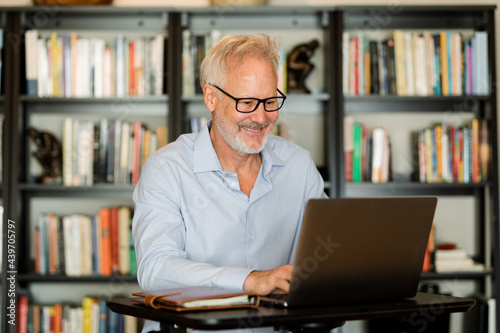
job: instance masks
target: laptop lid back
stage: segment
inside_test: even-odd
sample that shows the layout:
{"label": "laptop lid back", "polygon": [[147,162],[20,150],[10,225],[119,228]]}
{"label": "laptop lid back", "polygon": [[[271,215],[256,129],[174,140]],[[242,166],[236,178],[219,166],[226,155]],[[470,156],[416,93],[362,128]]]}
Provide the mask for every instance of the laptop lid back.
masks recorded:
{"label": "laptop lid back", "polygon": [[311,200],[307,203],[295,261],[290,290],[287,301],[289,306],[317,305],[390,300],[412,297],[416,294],[421,273],[429,235],[438,198],[430,197],[399,197],[397,198],[351,198],[317,199]]}

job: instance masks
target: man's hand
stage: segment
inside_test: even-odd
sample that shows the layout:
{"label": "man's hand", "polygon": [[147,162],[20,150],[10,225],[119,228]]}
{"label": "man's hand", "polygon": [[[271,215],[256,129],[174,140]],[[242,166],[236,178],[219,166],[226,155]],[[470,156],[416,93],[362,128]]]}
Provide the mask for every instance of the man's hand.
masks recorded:
{"label": "man's hand", "polygon": [[254,293],[261,295],[267,295],[273,291],[278,289],[288,293],[290,286],[291,275],[292,276],[293,265],[285,265],[271,270],[263,271],[254,271],[249,274],[246,279],[243,287],[245,292]]}

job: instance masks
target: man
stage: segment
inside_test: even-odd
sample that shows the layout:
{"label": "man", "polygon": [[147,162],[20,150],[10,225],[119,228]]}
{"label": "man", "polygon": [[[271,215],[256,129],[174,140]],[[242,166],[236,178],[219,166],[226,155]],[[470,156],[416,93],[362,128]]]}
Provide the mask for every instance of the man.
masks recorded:
{"label": "man", "polygon": [[[309,153],[295,144],[271,134],[279,115],[279,111],[286,97],[277,89],[278,47],[266,34],[252,36],[240,35],[223,37],[206,56],[201,66],[201,83],[206,105],[213,118],[199,133],[183,135],[151,156],[145,164],[133,196],[135,206],[133,230],[138,266],[138,280],[142,289],[149,290],[202,285],[242,290],[265,295],[276,289],[288,291],[296,245],[306,201],[311,198],[325,197],[323,181]],[[143,331],[159,328],[148,323]]]}

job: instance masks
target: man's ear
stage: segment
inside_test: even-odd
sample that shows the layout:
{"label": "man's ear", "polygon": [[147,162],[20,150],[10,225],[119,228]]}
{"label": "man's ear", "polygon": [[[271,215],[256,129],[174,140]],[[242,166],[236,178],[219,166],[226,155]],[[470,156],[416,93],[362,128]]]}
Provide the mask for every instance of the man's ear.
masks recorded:
{"label": "man's ear", "polygon": [[216,92],[214,87],[208,84],[203,85],[203,90],[204,102],[206,106],[210,112],[214,112],[216,108],[216,106],[219,100],[217,96],[217,92]]}

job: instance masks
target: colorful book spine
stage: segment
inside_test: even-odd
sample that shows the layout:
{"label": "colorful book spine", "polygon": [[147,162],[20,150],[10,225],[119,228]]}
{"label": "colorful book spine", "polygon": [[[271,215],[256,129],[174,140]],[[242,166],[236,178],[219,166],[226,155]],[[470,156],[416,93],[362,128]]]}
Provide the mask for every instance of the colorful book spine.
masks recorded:
{"label": "colorful book spine", "polygon": [[353,168],[352,166],[353,174],[353,182],[362,182],[362,147],[363,125],[356,122],[353,126]]}
{"label": "colorful book spine", "polygon": [[122,34],[118,34],[114,42],[108,45],[104,39],[95,37],[87,38],[81,37],[75,32],[47,32],[36,30],[28,30],[25,34],[26,49],[25,53],[26,63],[26,90],[28,95],[44,97],[97,97],[159,95],[163,94],[164,70],[164,54],[165,38],[160,34],[142,37],[135,40],[127,40]]}
{"label": "colorful book spine", "polygon": [[[489,40],[488,33],[484,31],[476,31],[472,37],[466,37],[462,32],[450,31],[443,31],[433,34],[429,31],[405,31],[398,29],[393,31],[392,36],[382,41],[378,40],[367,40],[367,35],[350,36],[350,32],[344,32],[343,41],[347,46],[347,51],[343,51],[343,76],[343,84],[348,86],[343,88],[344,94],[354,96],[371,93],[380,95],[395,94],[401,96],[433,96],[487,95],[490,93],[488,47]],[[374,84],[375,77],[379,87]]]}
{"label": "colorful book spine", "polygon": [[487,171],[482,169],[483,164],[487,170],[490,161],[489,150],[490,145],[488,141],[487,126],[483,125],[486,120],[473,119],[469,122],[459,126],[448,124],[440,124],[432,127],[426,128],[418,132],[417,155],[419,159],[418,168],[419,181],[430,183],[441,182],[454,183],[477,183],[487,180]]}

